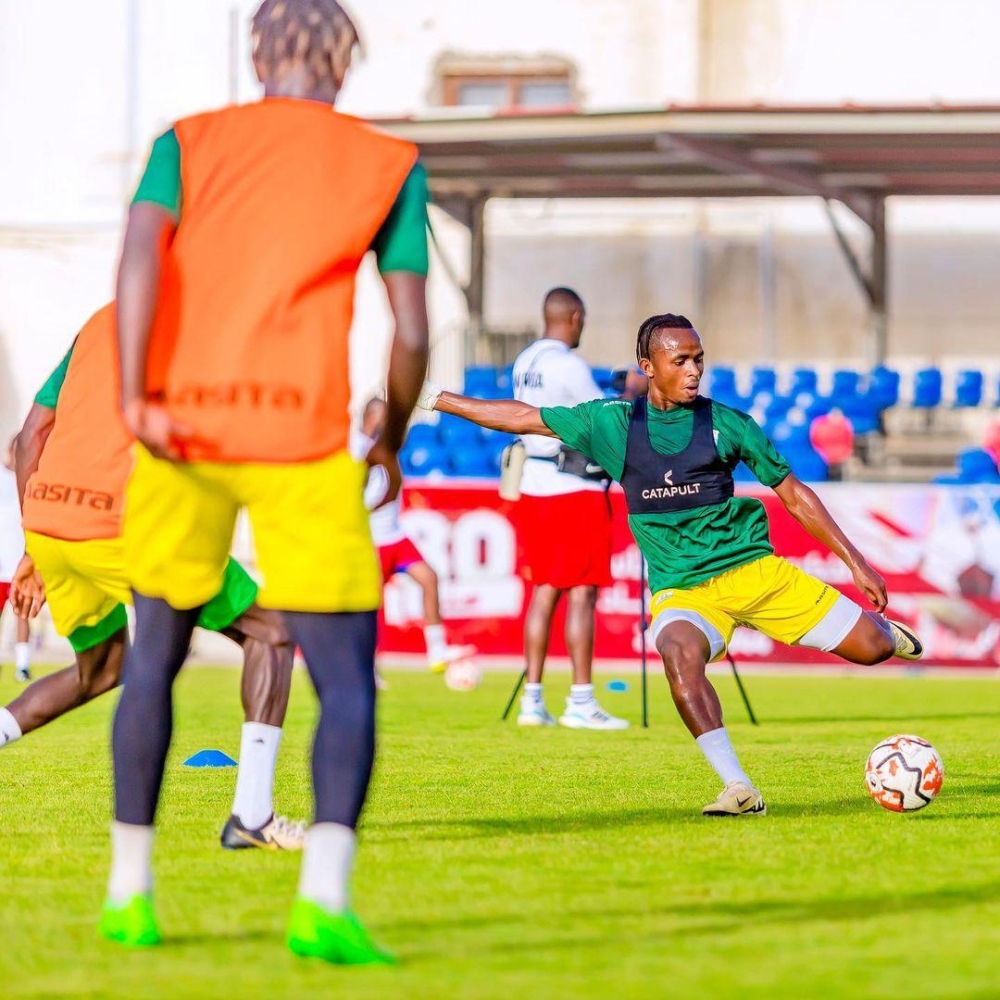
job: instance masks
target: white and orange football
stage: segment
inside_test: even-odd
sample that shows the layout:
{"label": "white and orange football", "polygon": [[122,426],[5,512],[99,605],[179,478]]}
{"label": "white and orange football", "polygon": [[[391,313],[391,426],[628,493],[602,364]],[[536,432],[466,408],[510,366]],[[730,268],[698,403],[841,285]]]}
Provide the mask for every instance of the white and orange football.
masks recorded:
{"label": "white and orange football", "polygon": [[898,812],[909,812],[924,808],[935,798],[942,786],[944,774],[942,759],[933,745],[918,736],[901,734],[890,737],[878,744],[868,757],[865,772],[866,785],[872,798],[887,810]]}

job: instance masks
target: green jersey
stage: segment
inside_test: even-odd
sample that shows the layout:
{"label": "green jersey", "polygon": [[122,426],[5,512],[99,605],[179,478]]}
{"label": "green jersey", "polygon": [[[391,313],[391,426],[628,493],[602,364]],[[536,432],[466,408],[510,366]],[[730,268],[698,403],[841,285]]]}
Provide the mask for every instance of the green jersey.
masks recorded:
{"label": "green jersey", "polygon": [[[773,553],[764,506],[758,499],[735,496],[724,503],[669,513],[629,515],[629,526],[648,565],[650,586],[653,592],[665,589],[687,589],[722,573]],[[542,407],[541,420],[568,446],[580,451],[599,464],[617,481],[623,473],[632,402],[621,400],[595,400],[572,407]],[[780,484],[792,470],[750,415],[713,401],[713,431],[720,458],[731,467],[743,460],[761,483],[771,488]],[[693,410],[685,407],[664,410],[648,406],[649,439],[654,450],[668,456],[685,450],[693,430]]]}

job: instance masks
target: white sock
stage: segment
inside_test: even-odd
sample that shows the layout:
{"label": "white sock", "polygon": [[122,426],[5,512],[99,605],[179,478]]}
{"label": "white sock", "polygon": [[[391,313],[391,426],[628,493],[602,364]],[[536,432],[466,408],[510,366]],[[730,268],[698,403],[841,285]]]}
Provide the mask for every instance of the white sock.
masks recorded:
{"label": "white sock", "polygon": [[436,624],[432,625],[425,625],[423,631],[426,645],[428,662],[432,664],[444,662],[447,657],[447,643],[443,624]]}
{"label": "white sock", "polygon": [[594,701],[594,689],[593,684],[572,684],[570,691],[570,701],[573,706],[584,706],[589,704]]}
{"label": "white sock", "polygon": [[19,739],[23,735],[20,727],[13,715],[7,708],[0,708],[0,748]]}
{"label": "white sock", "polygon": [[542,689],[542,683],[525,683],[523,700],[528,703],[537,704],[541,704],[543,700]]}
{"label": "white sock", "polygon": [[696,738],[696,742],[713,768],[725,784],[735,781],[741,781],[748,784],[752,784],[740,765],[725,726],[703,734]]}
{"label": "white sock", "polygon": [[126,824],[115,821],[111,824],[112,846],[112,865],[108,888],[108,899],[116,905],[124,905],[136,895],[148,895],[152,888],[152,874],[151,859],[154,831],[153,827]]}
{"label": "white sock", "polygon": [[30,665],[30,642],[15,642],[15,666],[17,670],[22,670],[27,669]]}
{"label": "white sock", "polygon": [[356,844],[356,833],[348,827],[333,823],[319,823],[312,826],[306,834],[298,893],[300,897],[316,903],[331,913],[340,913],[347,909],[349,901],[349,884]]}
{"label": "white sock", "polygon": [[260,723],[246,722],[242,727],[237,783],[232,811],[248,829],[259,829],[273,816],[273,789],[276,760],[282,733],[281,728]]}

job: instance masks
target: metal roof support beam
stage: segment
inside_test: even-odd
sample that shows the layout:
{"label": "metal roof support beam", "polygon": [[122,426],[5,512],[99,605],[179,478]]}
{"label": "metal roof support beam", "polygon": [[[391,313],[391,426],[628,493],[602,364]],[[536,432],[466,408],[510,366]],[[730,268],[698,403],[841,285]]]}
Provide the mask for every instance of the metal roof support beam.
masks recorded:
{"label": "metal roof support beam", "polygon": [[868,362],[873,365],[881,365],[886,361],[888,342],[888,246],[885,211],[885,197],[872,198],[865,220],[872,233],[871,266],[866,270],[843,230],[832,208],[830,198],[823,201],[826,213],[849,268],[863,291],[869,307],[869,327]]}
{"label": "metal roof support beam", "polygon": [[486,205],[489,199],[487,194],[482,193],[468,203],[468,224],[470,231],[470,257],[469,280],[463,291],[465,295],[469,315],[465,341],[464,365],[475,364],[478,360],[477,342],[484,327],[484,307],[486,248],[485,215]]}
{"label": "metal roof support beam", "polygon": [[888,243],[886,221],[886,199],[881,197],[873,200],[872,227],[873,241],[871,281],[872,285],[870,328],[870,347],[871,359],[874,365],[881,365],[885,363],[888,351]]}
{"label": "metal roof support beam", "polygon": [[839,200],[867,225],[872,226],[869,204],[848,192],[830,188],[809,172],[794,167],[762,162],[749,153],[723,142],[670,133],[657,137],[657,147],[664,150],[680,150],[688,153],[700,163],[725,174],[756,174],[777,196],[810,196]]}

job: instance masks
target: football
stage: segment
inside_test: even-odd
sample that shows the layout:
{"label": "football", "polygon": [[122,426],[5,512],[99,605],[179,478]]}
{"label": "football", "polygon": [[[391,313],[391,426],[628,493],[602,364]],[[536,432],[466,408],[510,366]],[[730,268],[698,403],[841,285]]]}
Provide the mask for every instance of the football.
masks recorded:
{"label": "football", "polygon": [[888,811],[909,812],[923,809],[935,798],[942,786],[944,774],[942,759],[932,744],[915,735],[895,735],[879,743],[868,756],[865,772],[866,783],[870,796]]}
{"label": "football", "polygon": [[483,672],[478,663],[472,657],[466,657],[452,662],[447,666],[444,677],[446,686],[450,689],[456,691],[469,691],[477,687],[481,683]]}

